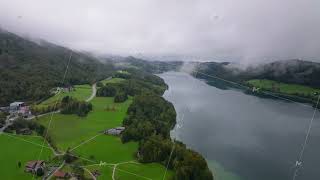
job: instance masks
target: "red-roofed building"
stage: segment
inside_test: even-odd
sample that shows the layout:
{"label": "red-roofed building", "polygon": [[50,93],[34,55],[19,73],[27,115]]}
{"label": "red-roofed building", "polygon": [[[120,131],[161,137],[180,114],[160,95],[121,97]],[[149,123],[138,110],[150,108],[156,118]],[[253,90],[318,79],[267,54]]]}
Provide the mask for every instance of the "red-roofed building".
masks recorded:
{"label": "red-roofed building", "polygon": [[69,178],[70,176],[70,174],[59,170],[54,173],[54,177],[59,178]]}

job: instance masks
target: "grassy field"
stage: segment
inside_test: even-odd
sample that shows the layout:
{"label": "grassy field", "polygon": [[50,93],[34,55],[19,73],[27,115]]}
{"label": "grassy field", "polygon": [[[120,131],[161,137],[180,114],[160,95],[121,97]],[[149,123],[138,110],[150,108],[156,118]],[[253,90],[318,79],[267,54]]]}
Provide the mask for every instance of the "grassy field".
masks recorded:
{"label": "grassy field", "polygon": [[[146,164],[142,164],[126,163],[127,164],[122,164],[117,166],[116,175],[117,178],[121,179],[140,180],[145,178],[139,177],[141,176],[155,180],[162,180],[165,173],[165,167],[159,164],[155,163]],[[172,179],[172,178],[174,174],[172,171],[167,171],[165,180],[166,179]],[[137,175],[130,174],[133,173]]]}
{"label": "grassy field", "polygon": [[118,78],[113,78],[111,79],[106,79],[101,81],[104,85],[108,83],[118,83],[123,81],[126,79]]}
{"label": "grassy field", "polygon": [[[141,164],[142,163],[133,162],[125,163],[119,164],[116,166],[115,175],[115,179],[126,180],[141,180],[146,179],[159,180],[163,180],[163,179],[165,172],[165,167],[159,164],[155,163]],[[98,170],[101,174],[97,179],[99,180],[112,179],[112,174],[114,166],[113,165],[109,165],[103,166],[95,165],[97,166],[91,166],[86,169],[88,169],[92,172]],[[173,171],[167,171],[165,180],[168,180],[172,179],[174,174]]]}
{"label": "grassy field", "polygon": [[[41,146],[44,140],[40,137],[26,136],[14,135],[10,134],[6,135],[7,134],[0,134],[0,142],[1,146],[0,151],[1,156],[0,157],[0,169],[1,179],[13,179],[15,180],[32,179],[32,174],[26,173],[24,171],[24,167],[27,162],[33,160],[37,160],[41,150]],[[43,148],[41,160],[49,160],[53,155],[51,149]],[[18,164],[19,160],[22,165],[19,169]]]}
{"label": "grassy field", "polygon": [[[69,147],[71,148],[79,144],[83,141],[88,139],[98,134],[100,131],[111,128],[121,125],[122,121],[126,114],[127,109],[131,102],[132,102],[132,98],[123,103],[113,103],[113,98],[101,97],[95,97],[91,102],[93,106],[93,111],[88,114],[87,117],[80,117],[76,115],[72,115],[54,114],[52,120],[49,132],[52,137],[58,148],[65,151]],[[50,120],[50,116],[44,116],[39,119],[39,123],[47,127]],[[114,106],[117,111],[106,111],[106,107],[112,107]]]}
{"label": "grassy field", "polygon": [[91,86],[87,84],[88,85],[75,85],[74,87],[74,91],[68,92],[63,92],[63,91],[51,97],[37,105],[35,106],[37,107],[41,107],[49,105],[53,105],[58,99],[62,100],[61,99],[66,96],[71,96],[79,100],[83,100],[83,101],[87,99],[91,95],[92,91],[92,87]]}
{"label": "grassy field", "polygon": [[264,80],[259,79],[256,79],[248,81],[249,84],[256,87],[261,88],[272,91],[274,91],[287,94],[294,95],[300,94],[305,96],[309,95],[314,96],[314,93],[320,93],[320,90],[310,87],[302,85],[293,84],[289,84],[268,80],[262,79]]}
{"label": "grassy field", "polygon": [[[68,149],[77,155],[98,163],[101,162],[116,164],[126,162],[136,161],[135,155],[138,148],[138,142],[130,142],[123,145],[119,137],[106,135],[102,134],[101,131],[121,125],[129,106],[132,102],[132,96],[125,103],[114,103],[114,98],[104,97],[95,97],[91,102],[93,106],[93,110],[85,117],[80,117],[73,115],[54,114],[49,131],[49,133],[59,150],[65,151]],[[165,171],[165,167],[159,164],[153,163],[151,164],[119,164],[115,172],[116,179],[145,179],[145,177],[155,179],[161,179]],[[111,179],[114,165],[102,166],[98,166],[96,165],[88,167],[91,171],[98,170],[101,174],[98,179]],[[39,123],[47,127],[50,120],[50,116],[43,116],[38,119]],[[117,78],[106,80],[102,83],[115,83],[123,81],[125,79]],[[172,177],[173,173],[172,171],[168,171],[168,178]],[[111,109],[113,106],[115,111],[106,110]]]}
{"label": "grassy field", "polygon": [[139,145],[135,142],[131,142],[124,144],[123,145],[119,137],[112,136],[106,135],[102,135],[74,150],[74,152],[82,157],[93,160],[98,162],[102,161],[108,163],[117,163],[136,160],[135,159],[135,154]]}
{"label": "grassy field", "polygon": [[[83,118],[73,115],[69,115],[55,114],[51,123],[50,134],[59,149],[66,150],[70,147],[71,149],[76,147],[72,152],[82,157],[96,162],[119,163],[131,161],[135,161],[135,154],[139,144],[135,142],[124,143],[123,145],[119,137],[111,136],[102,134],[97,136],[98,132],[102,130],[118,126],[120,126],[125,115],[128,107],[132,101],[132,98],[123,103],[113,103],[113,98],[97,97],[92,100],[93,110],[87,117]],[[119,165],[119,170],[116,171],[116,175],[117,179],[143,179],[139,175],[155,179],[161,179],[165,169],[165,167],[159,164],[155,164],[124,165],[126,164]],[[109,166],[98,166],[89,168],[92,170],[98,169],[102,175],[97,179],[111,179],[113,167]],[[49,121],[49,116],[38,119],[40,123],[46,126]],[[117,110],[116,112],[110,111],[105,111],[105,107],[115,106]],[[86,143],[78,147],[77,146],[86,140],[89,140],[91,137],[96,137]],[[172,176],[173,172],[168,170],[168,179]],[[138,174],[138,176],[131,174]]]}

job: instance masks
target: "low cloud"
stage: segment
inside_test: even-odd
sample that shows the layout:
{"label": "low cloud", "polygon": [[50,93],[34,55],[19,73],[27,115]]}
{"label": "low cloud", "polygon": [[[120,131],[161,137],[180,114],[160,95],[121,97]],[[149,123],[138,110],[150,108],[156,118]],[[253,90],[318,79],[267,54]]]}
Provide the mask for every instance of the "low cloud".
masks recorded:
{"label": "low cloud", "polygon": [[285,59],[296,58],[319,61],[320,33],[320,0],[244,0],[240,1],[228,0],[187,0],[183,1],[169,0],[156,1],[152,0],[107,0],[94,0],[88,1],[70,0],[66,1],[62,0],[49,1],[37,0],[9,0],[0,0],[0,26],[10,31],[30,37],[43,39],[79,50],[84,50],[102,54],[125,55],[140,55],[154,57],[187,57],[195,59],[230,61],[249,63],[256,61],[265,61],[273,59]]}

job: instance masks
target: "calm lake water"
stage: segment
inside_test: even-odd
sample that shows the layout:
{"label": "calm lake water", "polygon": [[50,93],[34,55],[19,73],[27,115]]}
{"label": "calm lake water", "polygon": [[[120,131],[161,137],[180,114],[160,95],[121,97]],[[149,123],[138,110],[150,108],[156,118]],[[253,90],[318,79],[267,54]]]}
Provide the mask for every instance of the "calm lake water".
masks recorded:
{"label": "calm lake water", "polygon": [[[184,73],[176,72],[169,72],[160,75],[169,86],[169,90],[166,91],[164,97],[174,104],[178,115],[176,128],[172,131],[172,135],[183,142],[189,147],[201,153],[206,159],[217,180],[290,180],[292,179],[296,161],[302,145],[308,125],[313,113],[313,108],[274,99],[262,98],[246,94],[240,90],[234,89],[230,89],[224,90],[208,85],[204,82]],[[320,125],[319,113],[317,113],[314,122],[308,145],[305,150],[304,158],[296,180],[320,180]]]}

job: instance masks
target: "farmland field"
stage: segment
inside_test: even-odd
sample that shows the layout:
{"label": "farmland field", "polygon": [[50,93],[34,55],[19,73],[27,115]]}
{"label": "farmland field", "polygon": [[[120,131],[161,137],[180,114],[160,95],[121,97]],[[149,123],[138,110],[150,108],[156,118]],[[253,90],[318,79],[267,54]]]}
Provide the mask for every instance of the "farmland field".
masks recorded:
{"label": "farmland field", "polygon": [[[43,137],[24,136],[8,134],[0,134],[0,142],[1,146],[0,151],[1,156],[0,157],[0,163],[1,161],[0,167],[1,179],[16,179],[14,180],[31,179],[33,174],[25,173],[24,168],[26,162],[33,160],[37,160],[41,150],[41,146],[43,142]],[[43,148],[41,160],[49,160],[53,155],[51,149]],[[19,160],[21,163],[21,168],[18,167]],[[46,148],[48,146],[45,144]]]}
{"label": "farmland field", "polygon": [[[65,150],[69,147],[71,148],[79,144],[83,141],[88,139],[96,135],[103,130],[115,127],[121,125],[126,113],[128,107],[132,101],[131,97],[130,99],[123,103],[114,103],[113,98],[105,97],[95,97],[91,102],[93,106],[93,111],[89,113],[86,117],[80,117],[76,115],[72,115],[54,114],[52,120],[49,132],[57,146],[60,150]],[[41,125],[48,126],[50,120],[50,116],[44,116],[38,119]],[[114,107],[116,111],[107,111],[106,108],[109,107]]]}
{"label": "farmland field", "polygon": [[[99,163],[100,162],[111,163],[111,165],[100,166],[96,165],[85,168],[92,171],[97,169],[102,174],[97,179],[111,179],[114,166],[113,164],[118,164],[115,173],[116,179],[143,179],[147,178],[157,179],[161,179],[165,171],[165,167],[159,164],[154,163],[150,164],[137,164],[136,155],[138,148],[138,143],[134,142],[122,143],[120,137],[102,134],[102,131],[108,129],[121,126],[129,105],[132,103],[133,97],[122,103],[114,103],[114,97],[95,97],[91,102],[93,106],[93,110],[85,117],[81,117],[74,115],[54,114],[50,125],[49,132],[51,138],[59,150],[66,151],[69,149],[69,151],[83,158],[88,159],[92,162],[86,162],[89,166],[93,162]],[[51,119],[49,115],[38,118],[37,122],[47,127]],[[103,83],[115,83],[123,81],[125,79],[117,78],[105,80]],[[173,171],[168,171],[168,177],[172,177]],[[86,95],[90,96],[91,91]],[[63,167],[64,170],[69,168]],[[80,94],[73,96],[75,97]]]}

